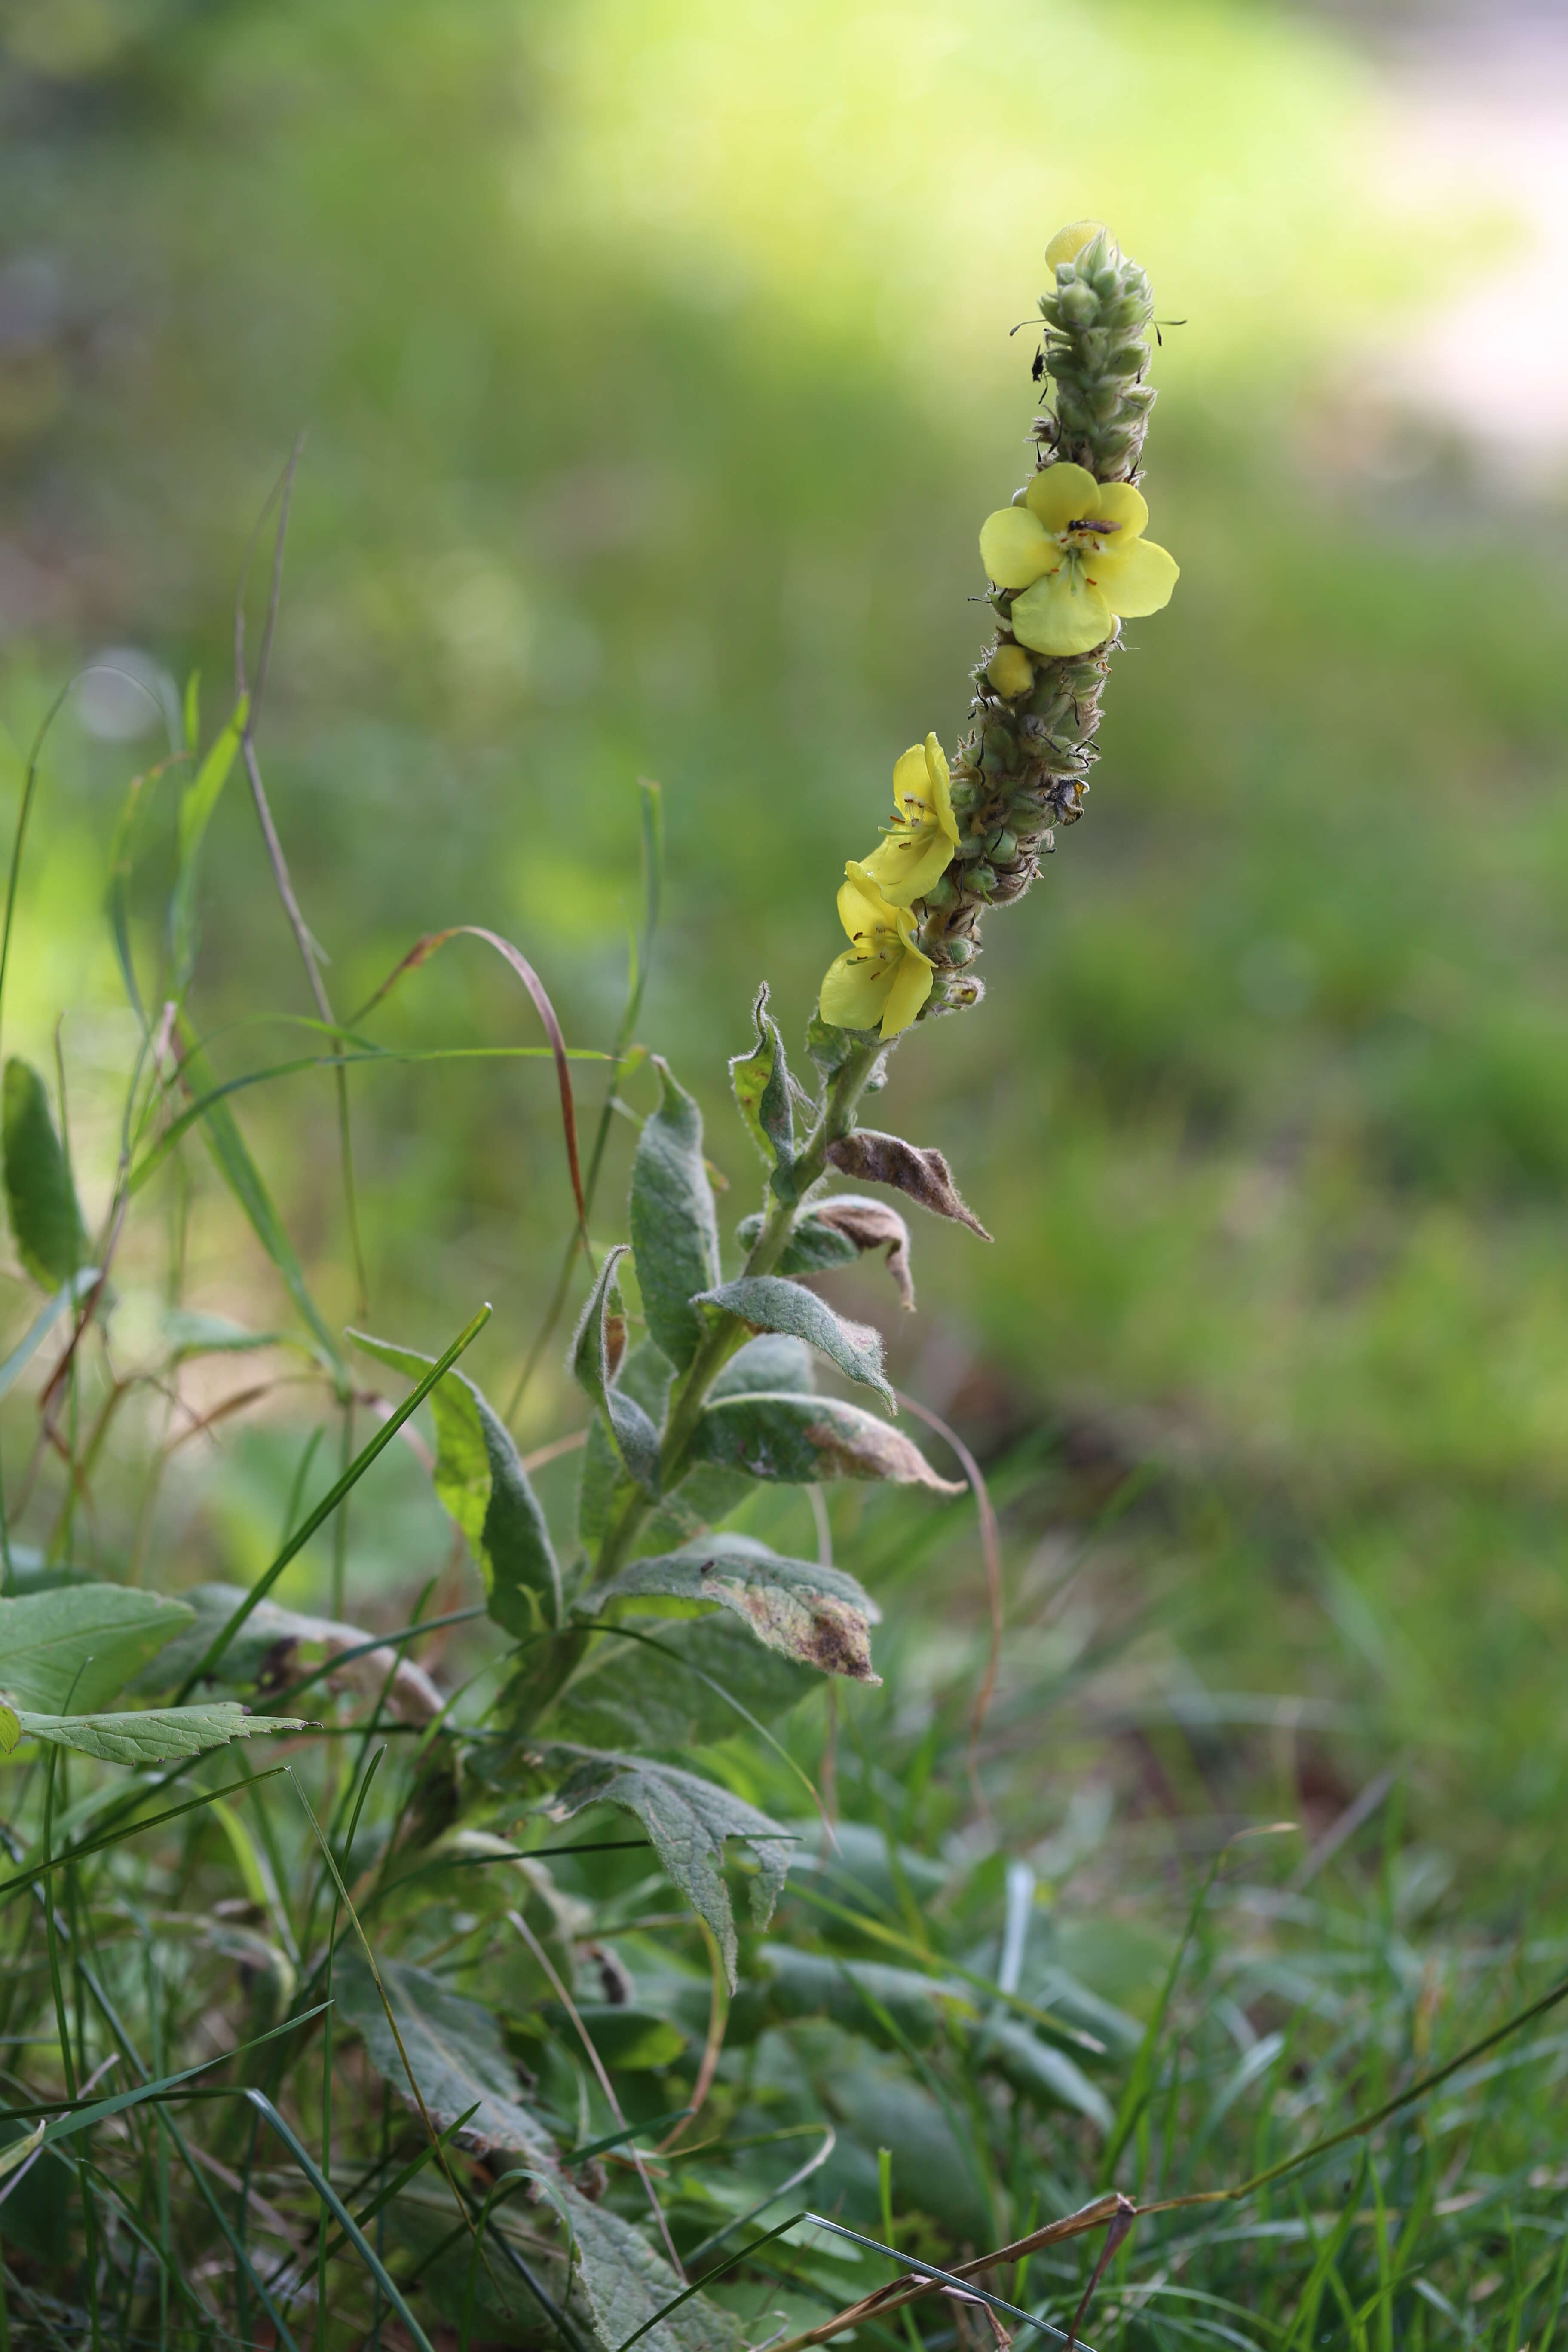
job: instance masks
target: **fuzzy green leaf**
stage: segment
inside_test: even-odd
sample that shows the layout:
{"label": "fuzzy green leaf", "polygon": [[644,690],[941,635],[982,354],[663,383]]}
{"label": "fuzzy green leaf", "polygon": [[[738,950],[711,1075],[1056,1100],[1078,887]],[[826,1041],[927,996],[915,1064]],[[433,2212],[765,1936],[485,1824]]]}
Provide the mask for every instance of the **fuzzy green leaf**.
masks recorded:
{"label": "fuzzy green leaf", "polygon": [[962,1495],[966,1487],[942,1478],[910,1438],[858,1407],[831,1399],[773,1393],[724,1397],[711,1402],[696,1425],[690,1450],[692,1460],[741,1471],[755,1479],[804,1485],[838,1477],[919,1485],[943,1495]]}
{"label": "fuzzy green leaf", "polygon": [[584,1606],[600,1612],[614,1603],[658,1596],[717,1606],[731,1612],[767,1647],[825,1672],[876,1684],[868,1649],[869,1627],[878,1615],[874,1603],[852,1577],[836,1569],[779,1555],[752,1538],[731,1533],[678,1552],[637,1559],[584,1598]]}
{"label": "fuzzy green leaf", "polygon": [[591,1748],[653,1750],[678,1756],[748,1732],[748,1719],[769,1725],[798,1705],[818,1684],[814,1671],[760,1643],[728,1612],[711,1611],[683,1620],[650,1615],[629,1624],[627,1631],[647,1638],[613,1637],[597,1643],[556,1704],[550,1727],[563,1738]]}
{"label": "fuzzy green leaf", "polygon": [[[942,2026],[944,2014],[970,2017],[974,2013],[976,1995],[963,1985],[897,1965],[803,1951],[788,1946],[769,1944],[761,1952],[770,2012],[784,2021],[822,2016],[848,2032],[887,2046],[897,2046],[897,2034],[919,2048],[930,2044]],[[877,2014],[879,2008],[891,2021],[895,2034]]]}
{"label": "fuzzy green leaf", "polygon": [[627,1252],[623,1244],[608,1253],[584,1311],[574,1342],[572,1366],[579,1384],[603,1413],[616,1454],[628,1475],[650,1496],[658,1492],[659,1442],[658,1430],[647,1411],[629,1392],[616,1384],[610,1344],[610,1324],[620,1313],[615,1281],[616,1267]]}
{"label": "fuzzy green leaf", "polygon": [[574,2237],[595,2336],[609,2352],[638,2335],[638,2352],[731,2352],[742,2335],[741,2320],[699,2294],[651,2326],[647,2322],[682,2294],[681,2282],[639,2231],[604,2204],[594,2202],[563,2181],[551,2187],[551,2199],[563,2213]]}
{"label": "fuzzy green leaf", "polygon": [[43,1078],[27,1062],[15,1056],[6,1061],[0,1095],[0,1131],[3,1135],[5,1188],[13,1234],[20,1260],[29,1275],[47,1292],[58,1292],[88,1262],[89,1244],[68,1162],[53,1119]]}
{"label": "fuzzy green leaf", "polygon": [[815,1294],[799,1284],[773,1275],[741,1278],[700,1294],[694,1302],[718,1315],[731,1314],[754,1331],[797,1337],[828,1359],[847,1378],[875,1389],[892,1415],[897,1410],[895,1396],[882,1371],[882,1337],[873,1329],[844,1319]]}
{"label": "fuzzy green leaf", "polygon": [[16,1706],[49,1715],[89,1714],[103,1707],[193,1617],[193,1611],[182,1601],[108,1583],[88,1583],[0,1600],[0,1680]]}
{"label": "fuzzy green leaf", "polygon": [[757,1042],[751,1054],[731,1058],[729,1068],[735,1098],[744,1122],[771,1171],[771,1189],[781,1201],[793,1202],[798,1193],[794,1175],[795,1145],[792,1093],[784,1049],[779,1030],[768,1013],[769,989],[762,983],[752,1012]]}
{"label": "fuzzy green leaf", "polygon": [[[437,1445],[434,1484],[438,1499],[461,1529],[485,1580],[490,1615],[504,1630],[521,1637],[561,1622],[563,1603],[561,1574],[545,1519],[508,1430],[474,1383],[456,1369],[447,1373],[431,1394]],[[350,1339],[378,1360],[417,1381],[427,1371],[436,1358],[353,1330]]]}
{"label": "fuzzy green leaf", "polygon": [[661,1103],[642,1128],[633,1165],[629,1214],[631,1242],[639,1287],[650,1333],[677,1370],[686,1369],[703,1334],[702,1318],[691,1303],[694,1295],[715,1285],[721,1274],[720,1246],[712,1193],[703,1159],[701,1115],[695,1101],[677,1084],[662,1058],[653,1057],[661,1083]]}
{"label": "fuzzy green leaf", "polygon": [[[855,1242],[823,1221],[814,1211],[800,1215],[775,1268],[780,1275],[794,1276],[822,1272],[856,1262],[860,1253]],[[754,1213],[741,1221],[735,1231],[736,1243],[748,1253],[758,1239],[764,1220],[761,1213]]]}
{"label": "fuzzy green leaf", "polygon": [[[225,1652],[214,1681],[228,1689],[275,1692],[348,1653],[346,1664],[322,1677],[329,1689],[342,1684],[373,1698],[385,1693],[387,1710],[395,1720],[426,1723],[440,1710],[441,1697],[423,1670],[392,1645],[379,1644],[361,1627],[297,1612],[265,1598],[253,1609]],[[178,1688],[207,1654],[215,1640],[246,1596],[244,1588],[214,1582],[189,1590],[185,1595],[195,1619],[138,1675],[132,1687],[134,1695],[150,1696]]]}
{"label": "fuzzy green leaf", "polygon": [[[859,1194],[837,1194],[820,1202],[799,1218],[774,1271],[784,1276],[825,1271],[851,1262],[877,1248],[886,1248],[886,1264],[907,1310],[914,1309],[914,1295],[910,1263],[910,1237],[904,1219],[887,1204]],[[742,1221],[736,1233],[737,1243],[748,1250],[759,1235],[763,1219],[755,1213]]]}
{"label": "fuzzy green leaf", "polygon": [[[488,2010],[451,1990],[439,1977],[416,1966],[378,1958],[377,1968],[425,2106],[439,2129],[449,2126],[470,2109],[476,2110],[458,2136],[459,2144],[482,2157],[499,2149],[543,2162],[553,2155],[545,2127],[520,2103],[516,2074],[506,2053],[500,2026]],[[340,1957],[334,1971],[333,1991],[341,2018],[359,2031],[376,2071],[412,2105],[406,2072],[372,1973],[360,1953]]]}
{"label": "fuzzy green leaf", "polygon": [[[578,1536],[586,1550],[595,1551],[607,1528],[616,1503],[617,1488],[628,1486],[604,1417],[597,1414],[591,1423],[584,1448],[578,1502]],[[615,1379],[617,1388],[646,1411],[656,1427],[663,1424],[673,1369],[655,1342],[646,1339],[626,1354]]]}
{"label": "fuzzy green leaf", "polygon": [[302,1719],[251,1716],[238,1702],[226,1701],[210,1705],[146,1710],[63,1716],[15,1709],[20,1737],[31,1737],[104,1760],[131,1765],[156,1763],[195,1755],[237,1738],[310,1728]]}
{"label": "fuzzy green leaf", "polygon": [[643,1823],[667,1872],[715,1933],[733,1990],[737,1944],[733,1915],[722,1874],[724,1841],[733,1837],[748,1843],[760,1867],[751,1885],[751,1913],[758,1927],[766,1927],[787,1874],[793,1842],[775,1822],[723,1788],[671,1766],[638,1757],[590,1752],[561,1743],[534,1752],[542,1769],[563,1771],[566,1777],[543,1809],[551,1819],[563,1822],[595,1803],[606,1803],[631,1813]]}

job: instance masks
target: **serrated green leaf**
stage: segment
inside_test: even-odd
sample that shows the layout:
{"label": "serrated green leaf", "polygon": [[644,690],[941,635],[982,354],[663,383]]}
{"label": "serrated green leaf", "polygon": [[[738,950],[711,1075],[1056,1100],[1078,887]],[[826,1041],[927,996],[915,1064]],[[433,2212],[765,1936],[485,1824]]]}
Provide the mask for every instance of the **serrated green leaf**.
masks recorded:
{"label": "serrated green leaf", "polygon": [[869,1627],[878,1615],[873,1602],[854,1579],[839,1570],[779,1555],[752,1538],[731,1533],[680,1551],[639,1559],[584,1598],[581,1606],[599,1613],[617,1602],[659,1596],[717,1606],[731,1612],[767,1647],[825,1672],[876,1684],[868,1649]]}
{"label": "serrated green leaf", "polygon": [[729,1066],[732,1089],[743,1120],[770,1171],[772,1190],[780,1201],[794,1202],[797,1190],[794,1175],[795,1148],[793,1106],[786,1056],[779,1030],[768,1012],[769,990],[765,982],[760,987],[752,1011],[757,1043],[750,1054],[731,1058]]}
{"label": "serrated green leaf", "polygon": [[713,1196],[703,1159],[701,1115],[694,1100],[677,1084],[662,1058],[653,1057],[661,1083],[660,1104],[641,1129],[632,1171],[629,1225],[638,1286],[650,1333],[677,1370],[687,1368],[703,1334],[703,1318],[691,1303],[694,1294],[711,1287],[721,1277],[721,1255]]}
{"label": "serrated green leaf", "polygon": [[650,1496],[658,1493],[659,1434],[645,1408],[614,1380],[608,1328],[612,1317],[620,1315],[614,1270],[627,1252],[624,1244],[609,1251],[589,1299],[574,1342],[572,1366],[579,1384],[603,1413],[614,1447],[626,1473]]}
{"label": "serrated green leaf", "polygon": [[[474,2110],[458,2138],[460,2145],[482,2156],[500,2150],[543,2162],[552,2160],[552,2145],[543,2125],[521,2104],[515,2070],[507,2055],[500,2027],[488,2010],[453,1991],[439,1978],[418,1967],[378,1958],[377,1968],[426,2108],[437,2127],[447,2127],[469,2110]],[[412,2104],[407,2074],[370,1969],[359,1952],[342,1955],[335,1965],[333,1990],[339,2016],[361,2033],[372,2063],[391,2087]]]}
{"label": "serrated green leaf", "polygon": [[89,1583],[0,1600],[0,1680],[16,1706],[51,1715],[94,1713],[111,1698],[193,1618],[193,1611],[180,1601],[107,1583]]}
{"label": "serrated green leaf", "polygon": [[[562,1622],[563,1602],[561,1575],[546,1522],[509,1431],[474,1382],[456,1369],[447,1372],[430,1395],[437,1444],[434,1485],[439,1500],[461,1529],[485,1580],[490,1616],[505,1630],[521,1637]],[[437,1359],[362,1332],[350,1331],[350,1339],[373,1357],[417,1381]]]}
{"label": "serrated green leaf", "polygon": [[[578,1499],[578,1536],[587,1551],[595,1551],[610,1523],[617,1492],[628,1485],[603,1416],[596,1415],[591,1423],[584,1449]],[[616,1376],[616,1385],[644,1410],[657,1427],[663,1424],[673,1369],[655,1342],[647,1339],[627,1351]]]}
{"label": "serrated green leaf", "polygon": [[3,1136],[5,1189],[14,1240],[23,1266],[45,1291],[58,1292],[88,1261],[88,1240],[68,1160],[54,1123],[44,1080],[31,1066],[17,1056],[6,1061],[0,1094],[0,1132]]}
{"label": "serrated green leaf", "polygon": [[603,2203],[594,2203],[564,2181],[552,2185],[551,2196],[567,2220],[574,2237],[595,2336],[606,2352],[614,2352],[635,2334],[647,2352],[732,2352],[741,2340],[742,2321],[699,2294],[649,2326],[654,2315],[682,2294],[682,2283],[638,2230]]}
{"label": "serrated green leaf", "polygon": [[31,1737],[105,1760],[132,1765],[161,1762],[201,1753],[236,1738],[310,1728],[303,1719],[252,1716],[237,1702],[226,1701],[205,1706],[66,1716],[16,1710],[21,1737]]}
{"label": "serrated green leaf", "polygon": [[839,1317],[827,1304],[802,1285],[774,1275],[743,1277],[700,1294],[694,1302],[716,1315],[732,1315],[753,1330],[798,1338],[823,1355],[848,1378],[871,1388],[882,1398],[890,1414],[897,1412],[896,1398],[882,1370],[882,1339],[879,1332]]}
{"label": "serrated green leaf", "polygon": [[170,908],[170,929],[174,968],[174,994],[182,1000],[190,979],[196,949],[195,897],[201,847],[205,833],[238,751],[248,714],[248,697],[242,694],[226,724],[215,741],[181,799],[177,824],[177,873]]}
{"label": "serrated green leaf", "polygon": [[592,1748],[637,1748],[679,1755],[746,1733],[748,1717],[765,1726],[790,1711],[817,1686],[816,1674],[758,1643],[729,1613],[717,1611],[693,1618],[647,1617],[629,1629],[650,1639],[611,1638],[598,1644],[557,1702],[551,1717],[552,1729],[563,1738]]}
{"label": "serrated green leaf", "polygon": [[751,1913],[758,1927],[767,1926],[788,1870],[793,1843],[779,1824],[725,1789],[677,1768],[640,1757],[590,1752],[563,1743],[526,1751],[544,1771],[561,1770],[566,1776],[543,1809],[550,1818],[563,1822],[593,1804],[606,1803],[632,1814],[643,1823],[667,1872],[712,1929],[723,1956],[731,1990],[735,1987],[736,1930],[722,1872],[724,1842],[731,1837],[748,1843],[760,1867],[751,1885]]}
{"label": "serrated green leaf", "polygon": [[827,1398],[772,1393],[726,1397],[711,1402],[697,1423],[690,1447],[690,1459],[744,1472],[751,1478],[801,1485],[840,1477],[922,1486],[944,1496],[962,1495],[967,1488],[941,1477],[919,1448],[902,1433],[856,1406]]}

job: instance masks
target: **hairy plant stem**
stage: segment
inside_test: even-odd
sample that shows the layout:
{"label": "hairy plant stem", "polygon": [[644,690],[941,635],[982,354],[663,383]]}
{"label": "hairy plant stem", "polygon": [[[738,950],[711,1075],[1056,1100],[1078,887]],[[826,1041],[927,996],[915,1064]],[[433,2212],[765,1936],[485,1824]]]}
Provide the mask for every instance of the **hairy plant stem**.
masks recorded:
{"label": "hairy plant stem", "polygon": [[[853,1128],[857,1106],[881,1054],[878,1044],[856,1045],[829,1082],[820,1115],[793,1168],[795,1199],[786,1202],[772,1193],[763,1226],[742,1271],[749,1277],[771,1272],[784,1254],[807,1194],[827,1169],[829,1146]],[[727,1314],[717,1319],[698,1349],[670,1402],[660,1458],[660,1490],[669,1493],[684,1472],[690,1443],[714,1379],[751,1332],[739,1318]],[[622,1563],[650,1506],[650,1497],[636,1488],[628,1495],[607,1532],[598,1562],[597,1580],[611,1575]]]}

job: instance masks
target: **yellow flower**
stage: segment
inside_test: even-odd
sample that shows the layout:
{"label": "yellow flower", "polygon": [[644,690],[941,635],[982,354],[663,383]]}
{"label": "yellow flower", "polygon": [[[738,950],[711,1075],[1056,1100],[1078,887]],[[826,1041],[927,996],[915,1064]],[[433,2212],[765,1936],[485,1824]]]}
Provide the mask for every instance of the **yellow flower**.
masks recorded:
{"label": "yellow flower", "polygon": [[1072,261],[1098,236],[1109,233],[1101,222],[1085,219],[1069,224],[1056,234],[1046,248],[1046,260],[1053,268]]}
{"label": "yellow flower", "polygon": [[930,993],[934,968],[915,944],[915,922],[909,909],[891,904],[863,865],[850,860],[837,898],[838,913],[853,945],[831,965],[821,988],[820,1011],[824,1022],[844,1028],[866,1029],[879,1024],[884,1040],[896,1035],[911,1024]]}
{"label": "yellow flower", "polygon": [[880,846],[863,864],[863,870],[892,907],[906,908],[921,898],[946,867],[958,845],[959,836],[952,808],[948,763],[933,731],[921,746],[912,746],[897,761],[893,774],[895,822]]}
{"label": "yellow flower", "polygon": [[989,576],[998,587],[1016,592],[1009,622],[1016,639],[1037,653],[1059,657],[1087,652],[1110,636],[1114,618],[1143,616],[1166,605],[1180,573],[1169,552],[1142,538],[1149,515],[1142,496],[1128,483],[1100,483],[1084,467],[1060,462],[1035,475],[1023,504],[991,514],[981,531],[981,552]]}

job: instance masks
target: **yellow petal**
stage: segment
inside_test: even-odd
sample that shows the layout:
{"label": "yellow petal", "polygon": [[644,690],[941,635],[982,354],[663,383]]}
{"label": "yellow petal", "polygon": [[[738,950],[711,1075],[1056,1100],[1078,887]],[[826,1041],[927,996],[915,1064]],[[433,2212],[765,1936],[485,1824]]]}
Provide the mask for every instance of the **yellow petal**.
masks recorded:
{"label": "yellow petal", "polygon": [[912,1023],[930,994],[933,981],[933,965],[917,949],[907,948],[899,964],[881,1015],[881,1035],[885,1040],[899,1034]]}
{"label": "yellow petal", "polygon": [[1099,485],[1099,502],[1096,511],[1098,519],[1114,521],[1121,527],[1107,543],[1120,548],[1143,532],[1149,518],[1147,506],[1140,492],[1130,484],[1118,482]]}
{"label": "yellow petal", "polygon": [[1026,509],[1037,517],[1047,532],[1061,532],[1071,520],[1100,514],[1100,484],[1083,467],[1066,462],[1054,465],[1035,475],[1026,490]]}
{"label": "yellow petal", "polygon": [[1069,224],[1056,234],[1046,248],[1046,260],[1053,268],[1070,262],[1099,235],[1110,235],[1103,223],[1087,219]]}
{"label": "yellow petal", "polygon": [[917,831],[902,831],[889,835],[879,849],[864,862],[866,871],[873,877],[889,907],[895,911],[909,908],[928,890],[950,862],[954,845],[942,831],[934,828]]}
{"label": "yellow petal", "polygon": [[[1115,546],[1088,560],[1087,568],[1110,612],[1123,617],[1140,617],[1162,609],[1169,602],[1179,575],[1179,567],[1165,549],[1142,539],[1133,539],[1123,547]],[[1016,610],[1014,606],[1014,627],[1017,634]]]}
{"label": "yellow petal", "polygon": [[1059,551],[1036,516],[1026,508],[1009,508],[992,513],[981,529],[980,548],[987,576],[1000,587],[1013,589],[1025,588],[1059,561]]}
{"label": "yellow petal", "polygon": [[924,748],[924,757],[930,789],[930,805],[939,830],[953,846],[957,845],[959,836],[952,812],[951,795],[951,777],[948,760],[933,730],[928,734]]}
{"label": "yellow petal", "polygon": [[873,1028],[881,1019],[899,973],[892,961],[864,958],[850,951],[837,957],[825,976],[820,992],[819,1007],[824,1022],[845,1028]]}
{"label": "yellow petal", "polygon": [[926,756],[923,747],[916,745],[906,751],[896,763],[893,774],[893,793],[896,814],[901,821],[917,820],[929,808],[931,794]]}
{"label": "yellow petal", "polygon": [[1031,691],[1034,681],[1034,668],[1027,656],[1018,645],[1005,643],[999,646],[988,667],[987,677],[996,692],[1005,699],[1016,699]]}
{"label": "yellow petal", "polygon": [[1087,583],[1078,564],[1065,564],[1059,572],[1037,583],[1013,603],[1010,624],[1017,639],[1038,653],[1059,656],[1079,654],[1094,648],[1110,634],[1113,614],[1105,596]]}

